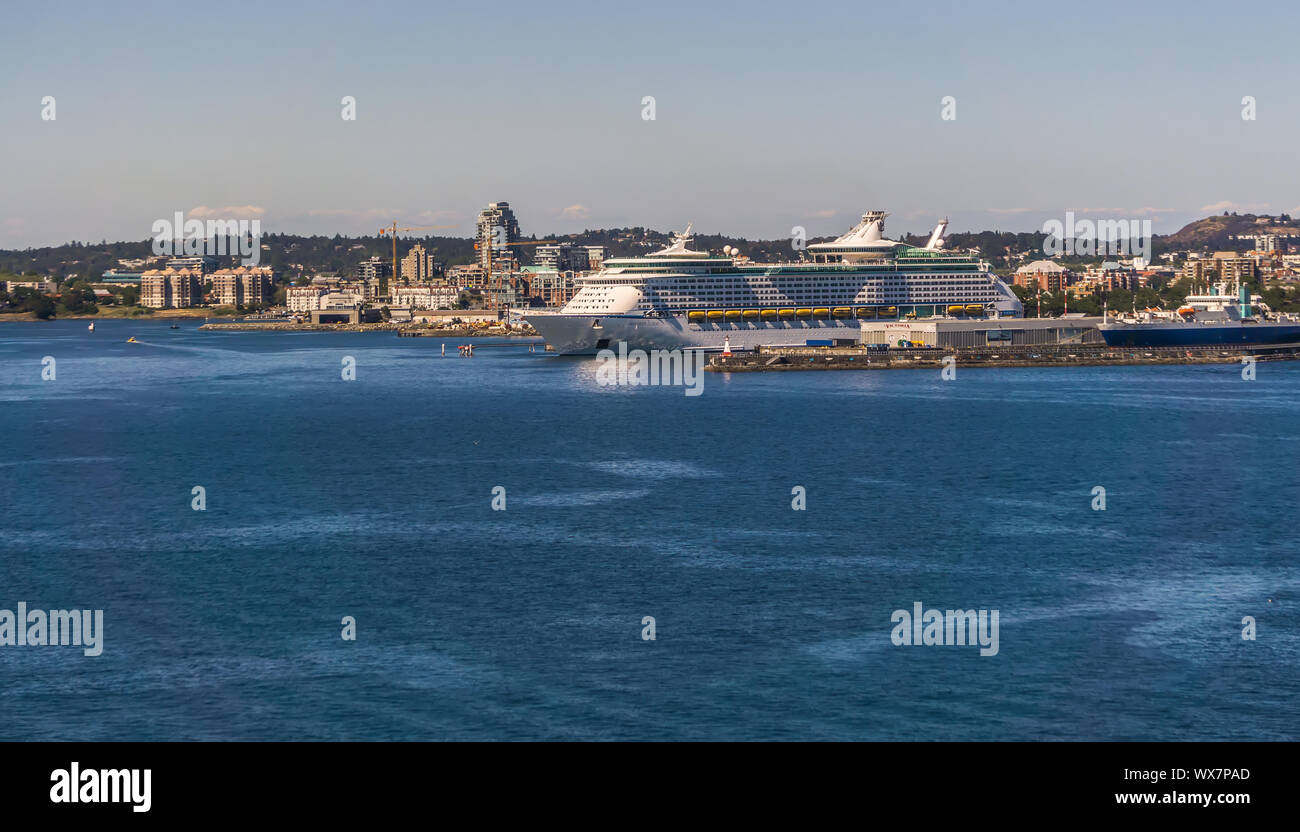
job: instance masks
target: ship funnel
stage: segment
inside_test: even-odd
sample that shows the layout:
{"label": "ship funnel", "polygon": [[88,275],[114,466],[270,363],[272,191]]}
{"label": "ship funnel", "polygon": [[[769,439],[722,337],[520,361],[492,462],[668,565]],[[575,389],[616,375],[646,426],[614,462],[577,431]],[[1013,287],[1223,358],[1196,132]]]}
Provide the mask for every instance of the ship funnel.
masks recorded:
{"label": "ship funnel", "polygon": [[948,218],[945,217],[939,221],[930,238],[924,248],[928,250],[936,250],[942,247],[943,243],[943,235],[949,222]]}

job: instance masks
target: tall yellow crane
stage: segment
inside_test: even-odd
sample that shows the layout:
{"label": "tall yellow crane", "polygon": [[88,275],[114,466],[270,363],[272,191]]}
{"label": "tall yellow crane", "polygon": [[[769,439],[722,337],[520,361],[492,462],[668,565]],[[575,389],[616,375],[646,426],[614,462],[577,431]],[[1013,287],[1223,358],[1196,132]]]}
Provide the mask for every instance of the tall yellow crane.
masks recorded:
{"label": "tall yellow crane", "polygon": [[[541,241],[528,241],[494,244],[488,246],[486,251],[487,257],[487,267],[485,281],[491,290],[492,272],[492,250],[498,247],[555,244],[554,240],[543,240]],[[492,310],[495,314],[499,314],[498,301],[500,294],[500,283],[498,279],[497,291],[493,292],[492,303]],[[474,246],[476,250],[481,247],[477,241]]]}
{"label": "tall yellow crane", "polygon": [[[392,239],[392,275],[395,280],[399,276],[396,243],[397,233],[419,230],[445,229],[455,227],[450,225],[430,226],[414,226],[399,228],[395,220],[388,226],[380,229],[378,233],[381,238],[387,234]],[[387,295],[387,284],[381,277],[379,290],[381,298]]]}

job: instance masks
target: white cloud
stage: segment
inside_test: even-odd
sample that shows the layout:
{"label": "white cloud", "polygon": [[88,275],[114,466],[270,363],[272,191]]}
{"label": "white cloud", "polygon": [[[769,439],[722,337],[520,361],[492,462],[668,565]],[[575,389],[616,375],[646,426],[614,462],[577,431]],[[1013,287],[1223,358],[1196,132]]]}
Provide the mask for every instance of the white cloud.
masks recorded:
{"label": "white cloud", "polygon": [[250,205],[242,206],[228,206],[219,210],[210,208],[206,206],[196,206],[187,213],[187,217],[200,219],[211,218],[234,219],[250,219],[259,218],[265,214],[265,210],[258,206]]}
{"label": "white cloud", "polygon": [[333,217],[338,217],[352,219],[363,219],[390,218],[399,213],[394,209],[379,209],[373,208],[365,210],[343,209],[311,209],[307,212],[308,216]]}
{"label": "white cloud", "polygon": [[1213,213],[1220,214],[1225,211],[1243,213],[1252,213],[1265,210],[1269,207],[1269,203],[1254,203],[1246,204],[1238,203],[1228,200],[1222,201],[1202,206],[1199,210],[1205,213]]}
{"label": "white cloud", "polygon": [[587,207],[581,204],[574,204],[565,208],[560,212],[560,216],[564,219],[573,220],[583,220],[589,218],[590,212]]}
{"label": "white cloud", "polygon": [[[458,223],[462,220],[460,212],[449,210],[423,210],[414,215],[412,221],[414,223],[423,225],[428,224],[438,224],[450,221]],[[448,225],[439,225],[439,227],[445,227],[449,228],[454,226]]]}
{"label": "white cloud", "polygon": [[1076,214],[1084,213],[1091,214],[1101,214],[1125,216],[1133,216],[1152,215],[1170,213],[1177,213],[1176,209],[1168,208],[1143,207],[1139,208],[1117,209],[1119,208],[1089,208],[1075,209]]}

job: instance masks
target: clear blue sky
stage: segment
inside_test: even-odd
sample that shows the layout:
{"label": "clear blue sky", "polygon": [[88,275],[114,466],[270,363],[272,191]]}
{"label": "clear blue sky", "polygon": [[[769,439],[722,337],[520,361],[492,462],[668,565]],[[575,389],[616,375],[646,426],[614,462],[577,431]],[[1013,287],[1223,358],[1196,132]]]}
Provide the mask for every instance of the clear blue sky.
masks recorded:
{"label": "clear blue sky", "polygon": [[[0,248],[148,237],[154,220],[200,207],[261,217],[264,231],[374,233],[384,221],[453,226],[436,233],[468,235],[478,208],[502,198],[514,204],[526,235],[636,224],[777,239],[799,224],[818,235],[843,230],[865,209],[889,209],[891,232],[924,231],[939,215],[951,215],[954,230],[1031,230],[1071,209],[1095,217],[1153,218],[1157,233],[1214,210],[1300,212],[1300,46],[1300,4],[1167,2],[1005,3],[1000,2],[608,3],[547,2],[437,3],[67,3],[6,1],[0,8],[3,78],[0,84]],[[357,121],[339,118],[344,95],[357,98]],[[1258,120],[1243,122],[1241,98],[1256,97]],[[957,120],[940,120],[942,97],[957,99]],[[56,98],[57,120],[41,120],[41,98]],[[646,95],[656,97],[657,120],[640,118]]]}

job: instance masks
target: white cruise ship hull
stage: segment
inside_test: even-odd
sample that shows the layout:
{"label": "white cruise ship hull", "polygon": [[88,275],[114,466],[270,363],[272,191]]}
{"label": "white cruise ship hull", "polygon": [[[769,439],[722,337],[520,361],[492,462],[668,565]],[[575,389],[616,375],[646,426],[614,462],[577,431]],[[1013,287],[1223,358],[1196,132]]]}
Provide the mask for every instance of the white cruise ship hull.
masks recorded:
{"label": "white cruise ship hull", "polygon": [[683,316],[655,316],[584,315],[553,313],[525,315],[525,319],[556,353],[567,355],[593,355],[602,349],[618,349],[619,342],[626,342],[629,349],[652,350],[699,349],[720,352],[728,342],[732,349],[753,349],[759,346],[781,346],[804,345],[808,340],[859,339],[862,324],[856,319],[822,319],[740,322],[688,323]]}

